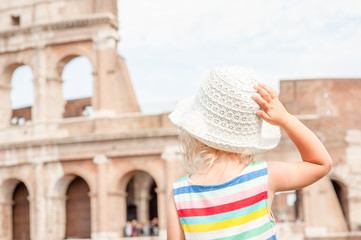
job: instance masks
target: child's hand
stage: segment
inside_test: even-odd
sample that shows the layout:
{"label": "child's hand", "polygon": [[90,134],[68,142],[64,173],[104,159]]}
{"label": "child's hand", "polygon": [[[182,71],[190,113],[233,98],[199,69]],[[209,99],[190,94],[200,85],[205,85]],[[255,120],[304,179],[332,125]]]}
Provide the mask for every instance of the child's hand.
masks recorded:
{"label": "child's hand", "polygon": [[283,128],[288,121],[288,119],[291,115],[287,111],[279,100],[276,91],[272,88],[263,84],[259,83],[259,84],[254,86],[255,90],[262,96],[256,95],[251,96],[261,107],[261,109],[257,111],[257,115],[269,123],[273,125],[279,126]]}
{"label": "child's hand", "polygon": [[332,167],[332,160],[326,149],[322,143],[313,132],[295,117],[288,113],[278,98],[276,91],[270,87],[263,84],[259,84],[254,87],[261,96],[255,95],[252,97],[262,108],[255,113],[270,124],[277,125],[283,128],[285,132],[297,147],[302,158],[303,162],[291,162],[271,161],[267,163],[269,170],[269,196],[273,196],[274,192],[294,190],[308,186],[326,175]]}

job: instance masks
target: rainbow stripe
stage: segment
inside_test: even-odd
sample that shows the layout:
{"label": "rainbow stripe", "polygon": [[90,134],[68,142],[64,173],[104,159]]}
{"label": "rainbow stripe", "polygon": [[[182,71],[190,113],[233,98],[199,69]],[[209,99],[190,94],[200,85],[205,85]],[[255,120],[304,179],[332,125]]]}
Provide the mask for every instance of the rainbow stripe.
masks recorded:
{"label": "rainbow stripe", "polygon": [[192,183],[187,175],[176,181],[173,188],[175,201],[180,220],[186,239],[193,239],[212,240],[210,239],[235,240],[243,239],[252,240],[275,240],[275,222],[270,212],[268,204],[267,183],[267,164],[264,162],[253,163],[248,165],[239,176],[223,184],[217,185],[196,185]]}

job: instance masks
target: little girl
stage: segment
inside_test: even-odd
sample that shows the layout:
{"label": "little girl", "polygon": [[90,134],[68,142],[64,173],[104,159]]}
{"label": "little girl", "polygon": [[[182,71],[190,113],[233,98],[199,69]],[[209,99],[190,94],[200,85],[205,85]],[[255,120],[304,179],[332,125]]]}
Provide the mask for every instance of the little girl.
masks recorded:
{"label": "little girl", "polygon": [[[189,239],[198,239],[202,240],[215,239],[238,239],[256,240],[276,239],[275,222],[269,208],[276,192],[294,190],[308,186],[326,175],[332,167],[332,161],[326,149],[317,137],[304,125],[287,111],[279,100],[276,91],[266,85],[259,83],[259,76],[249,68],[241,67],[224,67],[213,69],[206,80],[202,84],[196,96],[185,99],[179,102],[169,117],[174,124],[180,128],[180,141],[186,157],[184,164],[189,174],[183,177],[175,182],[169,199],[168,210],[168,223],[167,232],[168,240]],[[299,150],[303,161],[297,162],[287,162],[282,160],[267,162],[254,160],[254,155],[276,147],[280,139],[280,126]]]}

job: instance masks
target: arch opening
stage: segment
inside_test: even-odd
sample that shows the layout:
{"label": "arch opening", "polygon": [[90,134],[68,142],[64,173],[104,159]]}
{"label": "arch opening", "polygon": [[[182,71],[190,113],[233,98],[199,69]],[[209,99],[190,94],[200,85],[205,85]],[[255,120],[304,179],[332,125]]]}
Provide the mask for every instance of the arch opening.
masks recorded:
{"label": "arch opening", "polygon": [[335,192],[339,203],[346,221],[348,227],[350,230],[349,213],[348,194],[347,188],[345,184],[344,184],[340,181],[333,179],[331,179],[331,182],[333,186]]}
{"label": "arch opening", "polygon": [[13,240],[30,240],[30,218],[29,203],[28,196],[29,198],[29,193],[24,183],[19,182],[16,187],[13,194],[13,201],[14,203],[12,207],[12,232]]}
{"label": "arch opening", "polygon": [[273,200],[272,207],[272,211],[277,222],[295,222],[299,220],[303,221],[302,199],[302,194],[300,190],[296,190],[298,191],[292,191],[280,192],[276,193],[276,194]]}
{"label": "arch opening", "polygon": [[157,186],[155,181],[150,174],[142,171],[136,171],[129,181],[126,188],[127,197],[126,198],[126,208],[127,212],[126,217],[127,222],[125,228],[125,237],[138,236],[158,236],[158,200],[156,190]]}
{"label": "arch opening", "polygon": [[66,194],[67,198],[66,203],[66,225],[65,238],[91,238],[91,219],[90,200],[89,193],[90,189],[88,185],[82,178],[76,177],[69,185]]}
{"label": "arch opening", "polygon": [[93,115],[92,100],[93,90],[93,86],[92,67],[90,62],[87,58],[83,56],[72,55],[64,58],[59,66],[63,83],[62,87],[63,97],[65,99],[65,103],[63,116],[64,118],[79,117],[83,116],[87,117],[91,117]]}
{"label": "arch opening", "polygon": [[11,77],[11,86],[10,97],[11,103],[12,113],[10,121],[11,125],[24,125],[27,121],[31,121],[32,117],[32,108],[34,100],[33,75],[31,67],[27,65],[22,65],[18,64],[14,66],[14,70]]}

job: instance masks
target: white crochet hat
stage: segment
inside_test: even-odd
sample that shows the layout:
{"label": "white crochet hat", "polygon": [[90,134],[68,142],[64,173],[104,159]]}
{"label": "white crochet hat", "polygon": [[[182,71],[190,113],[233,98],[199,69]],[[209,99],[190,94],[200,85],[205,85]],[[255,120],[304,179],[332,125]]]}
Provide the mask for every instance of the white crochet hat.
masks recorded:
{"label": "white crochet hat", "polygon": [[264,121],[256,115],[256,111],[261,107],[252,99],[252,95],[258,94],[253,87],[259,82],[260,78],[252,69],[238,66],[232,67],[219,67],[212,69],[209,75],[202,84],[196,96],[190,97],[182,100],[178,102],[174,110],[169,116],[170,120],[177,126],[183,129],[197,139],[205,144],[214,148],[230,152],[242,153],[246,150],[251,150],[254,154],[263,152],[277,146],[280,140],[280,131],[279,127],[271,125]]}

